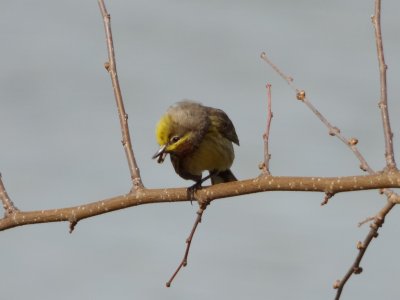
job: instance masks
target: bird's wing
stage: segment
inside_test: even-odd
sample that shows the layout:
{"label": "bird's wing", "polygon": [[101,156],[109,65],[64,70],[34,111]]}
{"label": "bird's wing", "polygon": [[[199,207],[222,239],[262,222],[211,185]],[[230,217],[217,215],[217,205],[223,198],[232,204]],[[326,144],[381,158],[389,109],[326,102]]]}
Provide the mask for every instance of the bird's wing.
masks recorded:
{"label": "bird's wing", "polygon": [[218,131],[225,137],[236,144],[239,145],[239,140],[232,122],[229,118],[225,112],[219,109],[208,107],[208,110],[211,121],[213,125],[217,127]]}

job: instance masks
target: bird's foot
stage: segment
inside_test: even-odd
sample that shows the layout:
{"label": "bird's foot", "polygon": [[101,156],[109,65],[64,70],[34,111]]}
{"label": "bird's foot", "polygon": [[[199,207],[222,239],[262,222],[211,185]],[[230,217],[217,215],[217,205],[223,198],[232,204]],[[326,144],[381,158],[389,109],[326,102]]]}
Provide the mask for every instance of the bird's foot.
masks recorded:
{"label": "bird's foot", "polygon": [[188,197],[190,200],[190,201],[192,205],[192,201],[196,200],[195,195],[195,193],[196,191],[201,189],[202,187],[202,179],[191,186],[187,188]]}

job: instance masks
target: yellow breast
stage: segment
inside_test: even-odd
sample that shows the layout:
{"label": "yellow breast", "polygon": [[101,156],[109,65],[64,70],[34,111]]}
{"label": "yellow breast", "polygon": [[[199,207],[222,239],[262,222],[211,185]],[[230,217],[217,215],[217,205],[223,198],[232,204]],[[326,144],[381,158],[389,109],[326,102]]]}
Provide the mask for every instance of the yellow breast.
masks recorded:
{"label": "yellow breast", "polygon": [[214,170],[219,171],[223,171],[230,168],[234,159],[234,152],[232,142],[220,135],[217,131],[207,133],[196,150],[182,159],[183,168],[190,174],[199,175],[205,170],[212,171]]}

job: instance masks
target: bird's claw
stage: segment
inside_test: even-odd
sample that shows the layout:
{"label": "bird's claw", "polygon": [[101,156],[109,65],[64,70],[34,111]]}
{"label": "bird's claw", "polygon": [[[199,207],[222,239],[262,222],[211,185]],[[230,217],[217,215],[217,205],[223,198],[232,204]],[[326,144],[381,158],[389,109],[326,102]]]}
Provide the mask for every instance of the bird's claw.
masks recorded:
{"label": "bird's claw", "polygon": [[188,197],[190,200],[190,201],[192,205],[192,201],[196,200],[195,197],[195,192],[200,189],[202,188],[202,181],[200,181],[187,188]]}

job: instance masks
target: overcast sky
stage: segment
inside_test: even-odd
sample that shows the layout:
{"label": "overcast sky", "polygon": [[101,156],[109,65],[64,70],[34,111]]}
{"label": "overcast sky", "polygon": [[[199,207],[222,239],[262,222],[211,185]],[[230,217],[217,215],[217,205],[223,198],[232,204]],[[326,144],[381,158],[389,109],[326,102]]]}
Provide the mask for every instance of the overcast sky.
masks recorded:
{"label": "overcast sky", "polygon": [[[379,76],[373,28],[370,20],[375,1],[314,1],[310,0],[258,1],[129,1],[105,1],[111,16],[118,70],[136,156],[145,185],[152,188],[189,186],[193,183],[179,178],[168,161],[160,165],[150,158],[157,149],[154,133],[155,123],[169,105],[186,97],[225,110],[235,125],[240,142],[232,170],[239,179],[256,177],[263,153],[262,135],[266,118],[265,82],[272,83],[273,117],[270,141],[272,155],[271,168],[273,175],[336,176],[362,174],[357,160],[349,149],[328,134],[327,130],[295,96],[289,86],[258,57],[263,51],[306,92],[311,101],[347,137],[358,137],[360,150],[375,171],[384,168],[384,145],[379,109]],[[163,287],[182,257],[186,239],[196,215],[197,205],[188,203],[145,205],[80,221],[73,234],[68,234],[68,223],[55,223],[20,227],[0,233],[2,299],[122,299],[232,299],[298,299],[317,300],[334,298],[333,282],[343,276],[357,255],[356,242],[364,238],[370,227],[357,228],[357,223],[378,211],[387,201],[375,191],[337,194],[327,206],[320,207],[324,194],[278,192],[257,194],[215,201],[208,208],[193,242],[188,266],[181,271],[170,289]],[[126,193],[130,190],[130,177],[122,146],[119,124],[110,79],[103,66],[107,56],[103,24],[96,1],[4,0],[0,4],[0,31],[2,66],[0,74],[0,171],[9,194],[20,210],[35,210],[73,206]],[[364,273],[351,279],[344,291],[343,299],[397,299],[400,293],[398,287],[399,212],[395,209],[388,217],[378,239],[374,240],[362,263]],[[400,79],[399,1],[387,0],[382,3],[382,22],[386,62],[388,66],[388,89],[395,149],[399,148],[398,138]]]}

